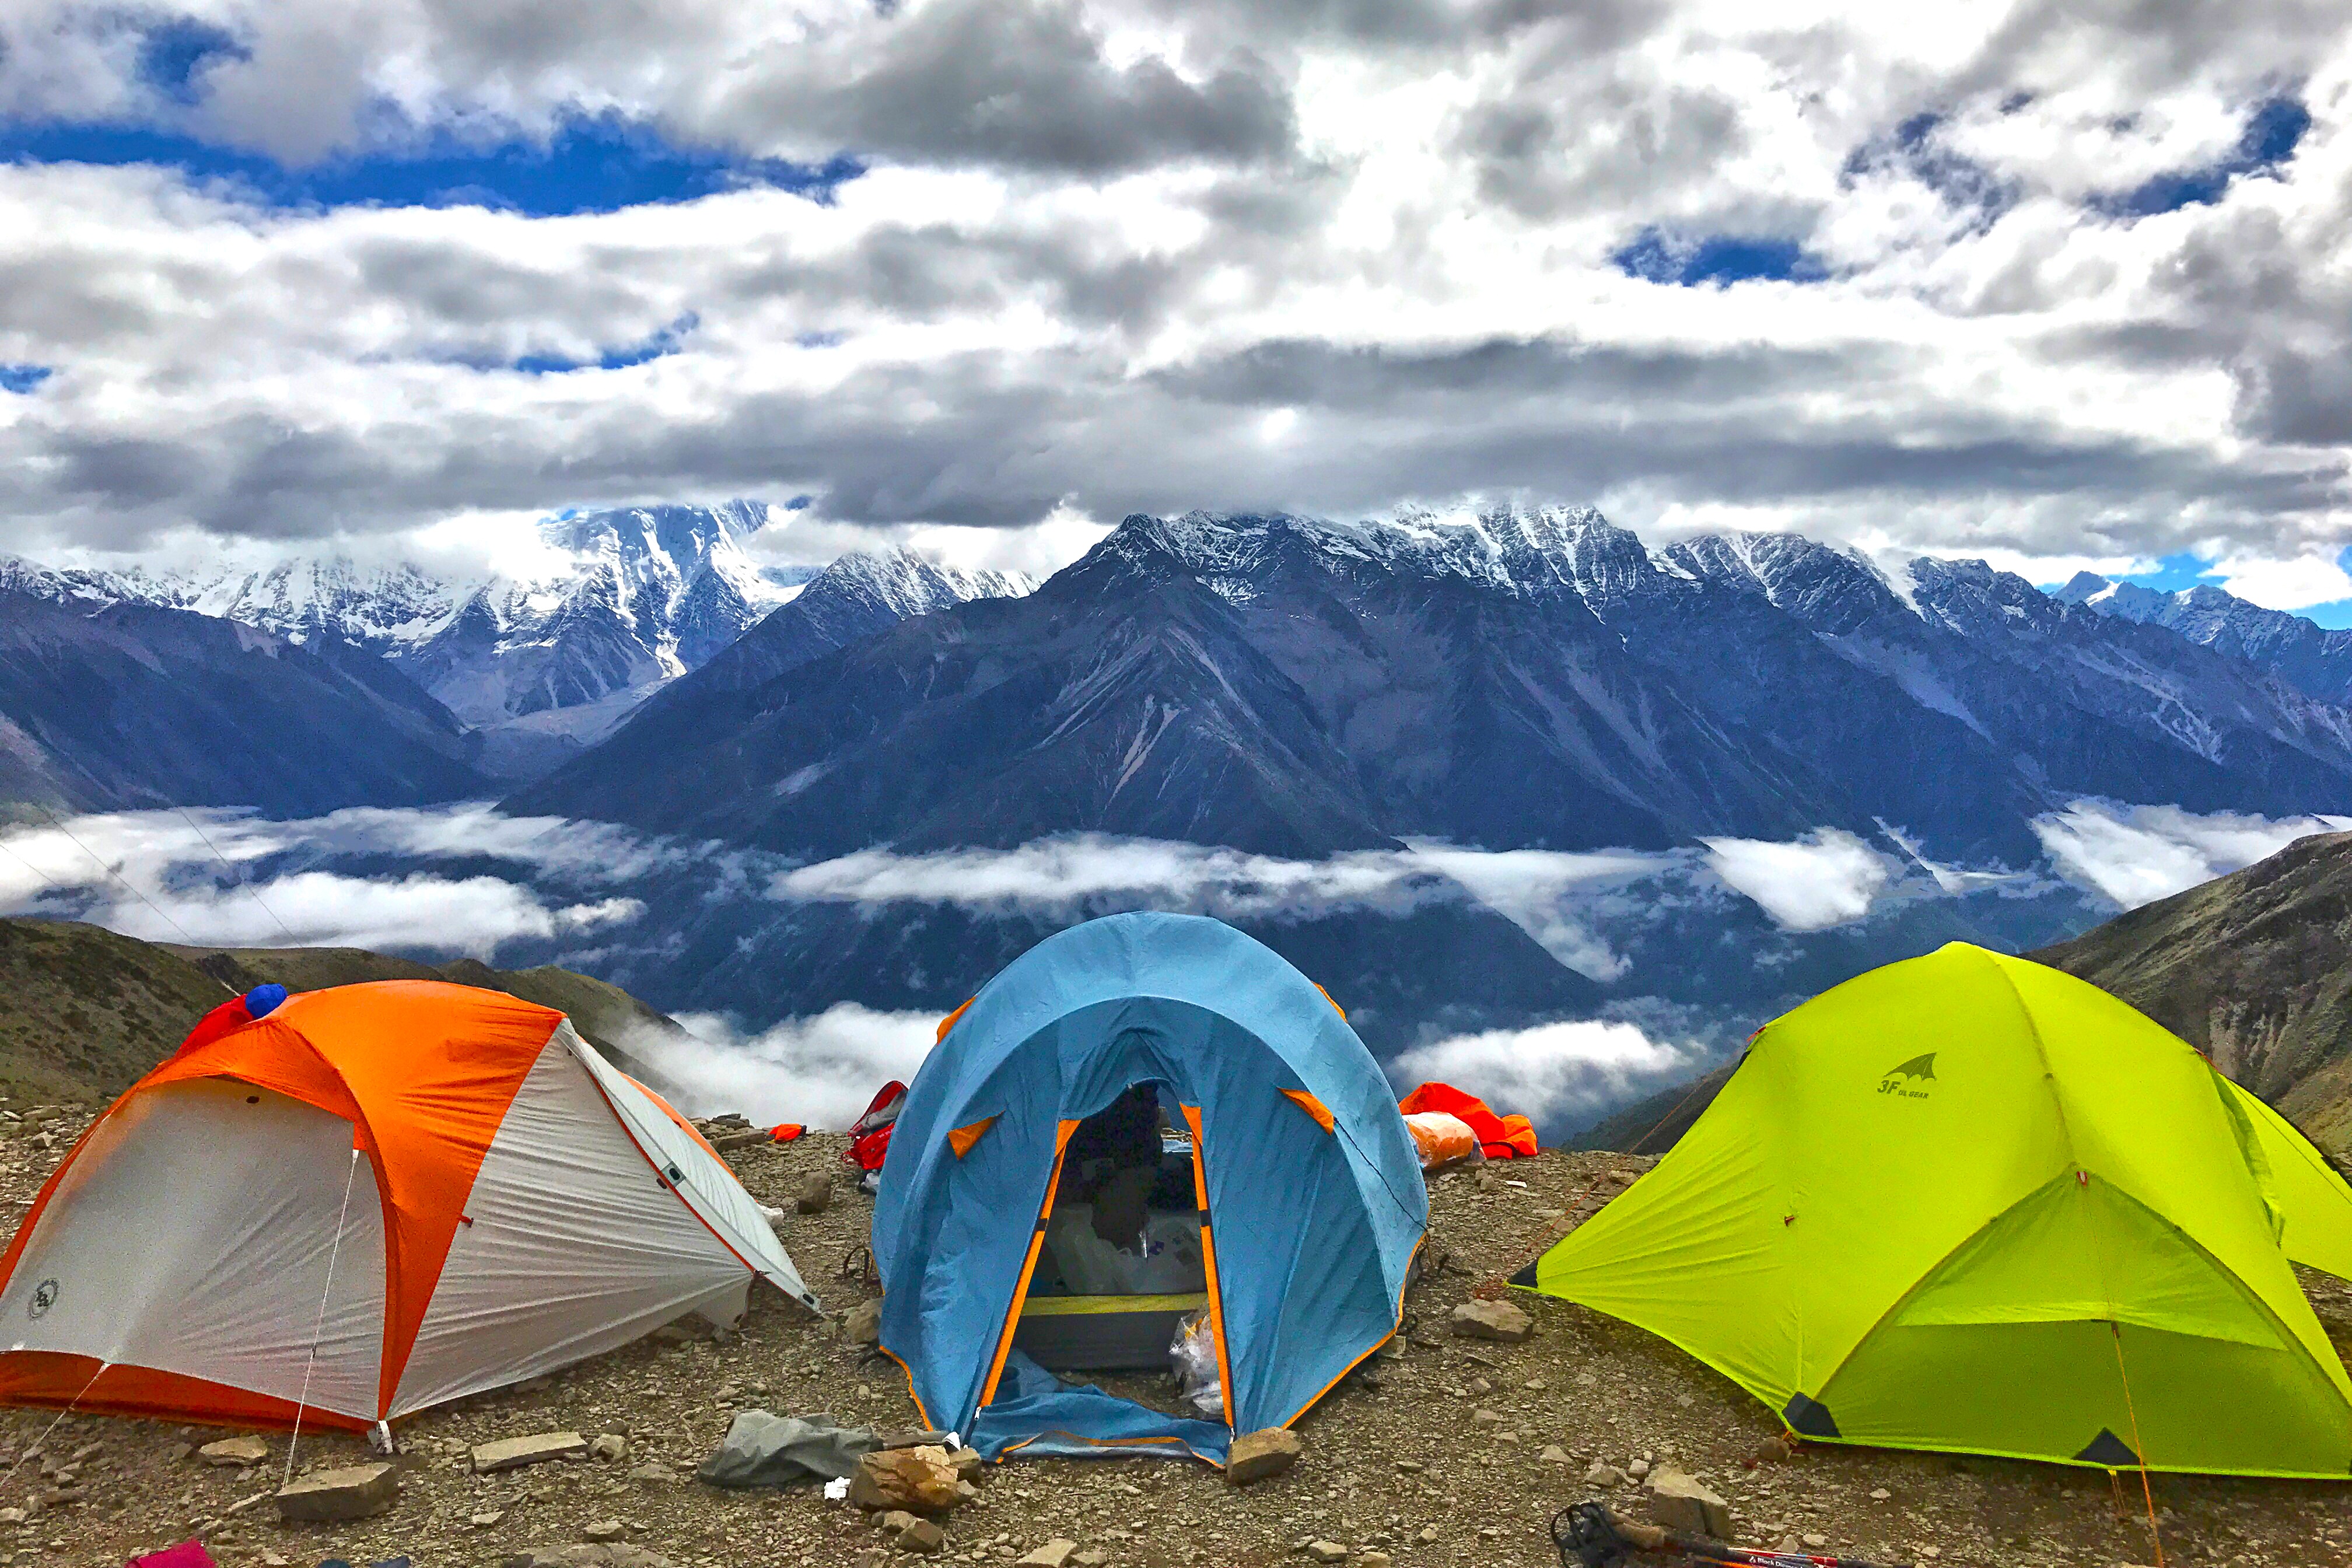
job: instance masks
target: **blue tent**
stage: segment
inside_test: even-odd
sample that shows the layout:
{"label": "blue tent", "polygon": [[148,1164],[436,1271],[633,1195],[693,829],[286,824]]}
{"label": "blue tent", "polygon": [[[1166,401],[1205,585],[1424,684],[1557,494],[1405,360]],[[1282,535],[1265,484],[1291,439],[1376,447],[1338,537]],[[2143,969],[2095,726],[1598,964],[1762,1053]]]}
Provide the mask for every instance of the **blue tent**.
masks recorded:
{"label": "blue tent", "polygon": [[[959,1430],[982,1454],[1189,1454],[1221,1465],[1234,1434],[1289,1425],[1397,1330],[1412,1261],[1426,1228],[1427,1199],[1414,1146],[1378,1065],[1328,995],[1265,946],[1213,919],[1137,912],[1096,920],[1053,935],[1008,966],[943,1026],[942,1040],[916,1077],[892,1135],[873,1222],[873,1249],[885,1286],[880,1342],[907,1370],[922,1418],[934,1428]],[[1157,1083],[1191,1128],[1210,1311],[1223,1372],[1224,1422],[1174,1418],[1088,1387],[1067,1387],[1013,1346],[1065,1154],[1077,1125],[1139,1083]]]}

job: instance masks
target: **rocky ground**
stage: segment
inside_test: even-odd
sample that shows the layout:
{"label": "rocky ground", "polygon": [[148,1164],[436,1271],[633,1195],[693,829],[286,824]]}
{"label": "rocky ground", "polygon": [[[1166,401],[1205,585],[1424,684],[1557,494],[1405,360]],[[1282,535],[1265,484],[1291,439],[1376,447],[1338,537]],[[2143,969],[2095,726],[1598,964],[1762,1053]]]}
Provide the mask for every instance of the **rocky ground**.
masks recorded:
{"label": "rocky ground", "polygon": [[[1454,1339],[1447,1315],[1484,1280],[1516,1268],[1577,1210],[1580,1194],[1609,1195],[1645,1163],[1606,1154],[1549,1154],[1435,1181],[1433,1247],[1447,1263],[1411,1298],[1407,1336],[1301,1423],[1306,1456],[1290,1472],[1239,1490],[1206,1467],[1173,1461],[1037,1461],[989,1468],[973,1500],[945,1518],[944,1562],[1014,1562],[1054,1539],[1077,1544],[1068,1562],[1118,1568],[1259,1568],[1339,1555],[1360,1568],[1556,1563],[1546,1527],[1555,1510],[1598,1491],[1637,1512],[1642,1483],[1615,1474],[1666,1461],[1695,1473],[1729,1503],[1740,1541],[1923,1563],[2108,1567],[2157,1561],[2134,1480],[2119,1494],[2100,1471],[1812,1446],[1783,1458],[1772,1415],[1727,1382],[1648,1335],[1563,1303],[1510,1293],[1535,1319],[1535,1335],[1517,1346]],[[899,1373],[781,1297],[763,1291],[739,1333],[722,1342],[677,1327],[550,1378],[425,1414],[402,1426],[401,1494],[391,1510],[355,1525],[283,1525],[268,1500],[286,1461],[286,1435],[261,1434],[267,1458],[249,1467],[208,1465],[192,1447],[227,1435],[182,1425],[0,1411],[0,1563],[121,1565],[130,1555],[196,1535],[226,1564],[366,1563],[406,1553],[419,1568],[474,1568],[605,1540],[628,1548],[613,1558],[700,1568],[903,1562],[862,1514],[815,1491],[720,1492],[690,1479],[741,1406],[895,1427],[916,1420]],[[2352,1562],[2352,1492],[2323,1485],[2157,1478],[2167,1562],[2303,1567]],[[864,1243],[871,1204],[843,1183],[825,1213],[785,1217],[778,1228],[813,1286],[838,1315],[867,1295],[860,1270],[838,1272]],[[88,1113],[76,1108],[40,1127],[0,1105],[0,1194],[18,1215]],[[807,1175],[835,1168],[841,1140],[823,1136],[731,1155],[752,1193],[786,1210]],[[596,1456],[476,1476],[471,1446],[553,1430],[606,1438]],[[362,1440],[335,1433],[301,1438],[297,1473],[367,1462]],[[2352,1289],[2312,1277],[2329,1329],[2352,1347]]]}

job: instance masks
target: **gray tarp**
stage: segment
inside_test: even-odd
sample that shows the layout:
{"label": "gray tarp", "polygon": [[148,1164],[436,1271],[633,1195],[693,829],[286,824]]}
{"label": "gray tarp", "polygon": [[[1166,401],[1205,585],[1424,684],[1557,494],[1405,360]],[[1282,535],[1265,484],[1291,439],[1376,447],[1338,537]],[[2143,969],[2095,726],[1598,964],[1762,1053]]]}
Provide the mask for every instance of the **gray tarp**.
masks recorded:
{"label": "gray tarp", "polygon": [[776,1487],[850,1477],[856,1470],[862,1456],[883,1447],[882,1438],[869,1427],[841,1427],[825,1421],[778,1416],[763,1410],[739,1411],[719,1447],[697,1470],[698,1480],[727,1488]]}

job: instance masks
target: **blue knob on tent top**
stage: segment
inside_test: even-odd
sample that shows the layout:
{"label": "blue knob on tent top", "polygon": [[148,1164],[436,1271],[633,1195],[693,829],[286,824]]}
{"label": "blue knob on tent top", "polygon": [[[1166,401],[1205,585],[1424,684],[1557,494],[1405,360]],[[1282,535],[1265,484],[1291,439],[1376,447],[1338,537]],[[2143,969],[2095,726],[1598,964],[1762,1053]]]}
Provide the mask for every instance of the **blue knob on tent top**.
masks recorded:
{"label": "blue knob on tent top", "polygon": [[289,994],[287,988],[281,984],[271,983],[254,987],[246,994],[243,999],[249,1016],[257,1020],[266,1016],[285,1002]]}

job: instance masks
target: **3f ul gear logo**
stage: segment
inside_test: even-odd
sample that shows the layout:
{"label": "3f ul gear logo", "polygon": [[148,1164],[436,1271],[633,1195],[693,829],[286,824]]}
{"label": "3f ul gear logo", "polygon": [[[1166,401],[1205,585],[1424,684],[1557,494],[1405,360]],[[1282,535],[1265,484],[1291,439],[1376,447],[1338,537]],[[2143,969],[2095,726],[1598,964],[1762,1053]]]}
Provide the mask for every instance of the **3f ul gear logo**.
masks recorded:
{"label": "3f ul gear logo", "polygon": [[58,1282],[54,1279],[45,1279],[38,1283],[28,1302],[28,1317],[38,1320],[54,1305],[59,1292]]}
{"label": "3f ul gear logo", "polygon": [[1929,1087],[1937,1079],[1934,1071],[1935,1053],[1930,1052],[1915,1058],[1890,1069],[1882,1079],[1878,1090],[1879,1094],[1894,1097],[1923,1100],[1929,1097]]}

